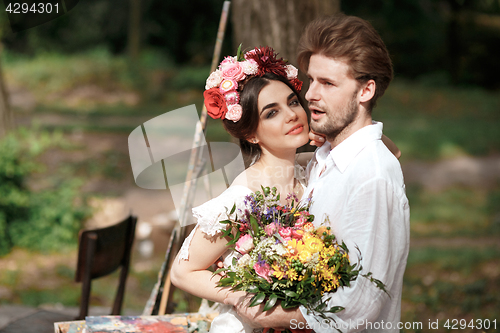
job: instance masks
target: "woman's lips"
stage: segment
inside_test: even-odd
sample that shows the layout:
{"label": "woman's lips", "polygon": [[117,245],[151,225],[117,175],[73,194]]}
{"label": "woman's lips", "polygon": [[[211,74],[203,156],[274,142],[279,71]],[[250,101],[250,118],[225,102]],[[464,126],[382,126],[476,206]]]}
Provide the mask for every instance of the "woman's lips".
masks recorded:
{"label": "woman's lips", "polygon": [[303,130],[304,129],[303,125],[298,125],[294,127],[286,134],[289,135],[293,135],[300,134]]}

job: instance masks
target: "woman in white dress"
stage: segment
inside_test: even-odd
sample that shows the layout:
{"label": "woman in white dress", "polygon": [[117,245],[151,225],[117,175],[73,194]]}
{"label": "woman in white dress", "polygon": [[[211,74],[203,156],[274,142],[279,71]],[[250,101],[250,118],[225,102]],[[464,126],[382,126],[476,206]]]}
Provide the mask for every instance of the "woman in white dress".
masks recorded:
{"label": "woman in white dress", "polygon": [[[301,82],[296,79],[297,73],[296,69],[277,58],[271,48],[260,48],[248,52],[245,56],[246,60],[240,61],[232,57],[227,57],[219,67],[220,73],[214,72],[208,80],[205,101],[209,115],[221,118],[226,129],[230,134],[239,139],[243,153],[249,155],[255,162],[237,177],[228,189],[219,196],[192,210],[198,222],[196,227],[184,243],[172,267],[171,278],[174,285],[196,296],[216,302],[223,303],[225,296],[230,292],[229,288],[216,287],[219,277],[207,269],[222,256],[226,265],[230,263],[233,255],[237,255],[226,246],[228,240],[220,237],[220,233],[225,230],[225,225],[218,222],[228,218],[226,211],[236,204],[237,208],[243,208],[245,196],[260,190],[261,186],[276,187],[284,201],[286,194],[294,192],[300,199],[303,187],[295,176],[295,163],[296,149],[308,142],[308,118],[301,99],[296,88],[301,86]],[[251,328],[243,324],[229,306],[220,306],[220,315],[213,321],[210,332],[214,333],[227,332],[252,332]],[[238,65],[247,72],[226,85],[236,84],[237,90],[224,91],[224,74],[220,82],[218,76],[213,83],[210,78],[229,71],[223,64],[232,66],[229,70]],[[230,94],[220,101],[218,94]],[[229,95],[235,92],[238,96],[234,97]]]}

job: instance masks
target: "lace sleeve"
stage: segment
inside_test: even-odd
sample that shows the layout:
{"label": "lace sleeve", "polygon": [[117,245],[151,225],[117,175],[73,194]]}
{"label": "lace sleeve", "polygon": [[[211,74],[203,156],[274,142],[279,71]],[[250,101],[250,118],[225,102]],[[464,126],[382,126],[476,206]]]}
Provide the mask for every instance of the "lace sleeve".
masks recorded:
{"label": "lace sleeve", "polygon": [[189,256],[189,247],[194,234],[197,229],[210,236],[214,236],[225,230],[225,225],[218,222],[235,216],[228,216],[228,214],[234,205],[236,205],[236,214],[240,209],[244,209],[244,200],[245,196],[251,193],[250,189],[242,186],[235,186],[229,188],[219,196],[199,206],[192,209],[193,215],[197,220],[197,225],[196,227],[185,240],[180,250],[179,259],[188,260]]}
{"label": "lace sleeve", "polygon": [[234,218],[234,216],[228,216],[229,213],[234,205],[236,205],[236,214],[239,209],[244,209],[244,202],[245,196],[251,193],[248,188],[241,186],[236,186],[229,188],[218,197],[211,200],[199,206],[192,209],[193,215],[197,220],[198,224],[197,225],[202,232],[210,236],[213,236],[223,231],[226,227],[224,224],[218,223],[229,218]]}

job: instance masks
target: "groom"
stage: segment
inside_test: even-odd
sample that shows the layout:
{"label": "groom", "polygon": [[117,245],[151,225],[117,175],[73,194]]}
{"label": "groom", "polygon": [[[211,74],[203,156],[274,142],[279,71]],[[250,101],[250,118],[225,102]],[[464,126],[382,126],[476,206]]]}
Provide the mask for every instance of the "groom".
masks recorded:
{"label": "groom", "polygon": [[376,102],[384,93],[392,78],[392,64],[387,50],[380,36],[368,22],[356,17],[339,15],[313,21],[307,27],[299,43],[298,64],[309,77],[310,85],[306,95],[311,113],[311,129],[327,138],[325,144],[317,149],[308,167],[309,181],[304,197],[312,197],[311,213],[315,215],[317,223],[324,222],[329,223],[339,242],[344,241],[351,250],[351,261],[357,262],[355,247],[359,247],[361,255],[362,274],[370,272],[385,284],[389,295],[380,290],[366,278],[360,277],[349,287],[328,295],[330,307],[341,306],[345,309],[328,317],[336,320],[328,322],[301,307],[294,310],[283,310],[280,306],[265,313],[258,307],[248,308],[248,298],[243,302],[237,298],[228,297],[225,303],[233,305],[238,313],[255,327],[309,328],[317,332],[331,332],[335,326],[344,332],[372,331],[385,332],[399,332],[403,277],[409,249],[409,209],[400,163],[381,141],[382,123],[373,121],[371,114]]}

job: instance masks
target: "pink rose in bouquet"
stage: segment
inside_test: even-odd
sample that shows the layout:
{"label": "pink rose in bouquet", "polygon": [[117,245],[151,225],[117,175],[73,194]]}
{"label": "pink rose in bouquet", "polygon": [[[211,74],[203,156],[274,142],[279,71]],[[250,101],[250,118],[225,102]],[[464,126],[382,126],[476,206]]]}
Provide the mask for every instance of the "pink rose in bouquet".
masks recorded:
{"label": "pink rose in bouquet", "polygon": [[237,241],[235,246],[237,251],[242,254],[246,254],[251,251],[254,247],[253,239],[251,235],[250,234],[246,234]]}
{"label": "pink rose in bouquet", "polygon": [[269,282],[272,283],[272,281],[270,277],[272,273],[273,273],[269,264],[264,261],[259,261],[255,263],[253,267],[257,275],[265,279]]}

